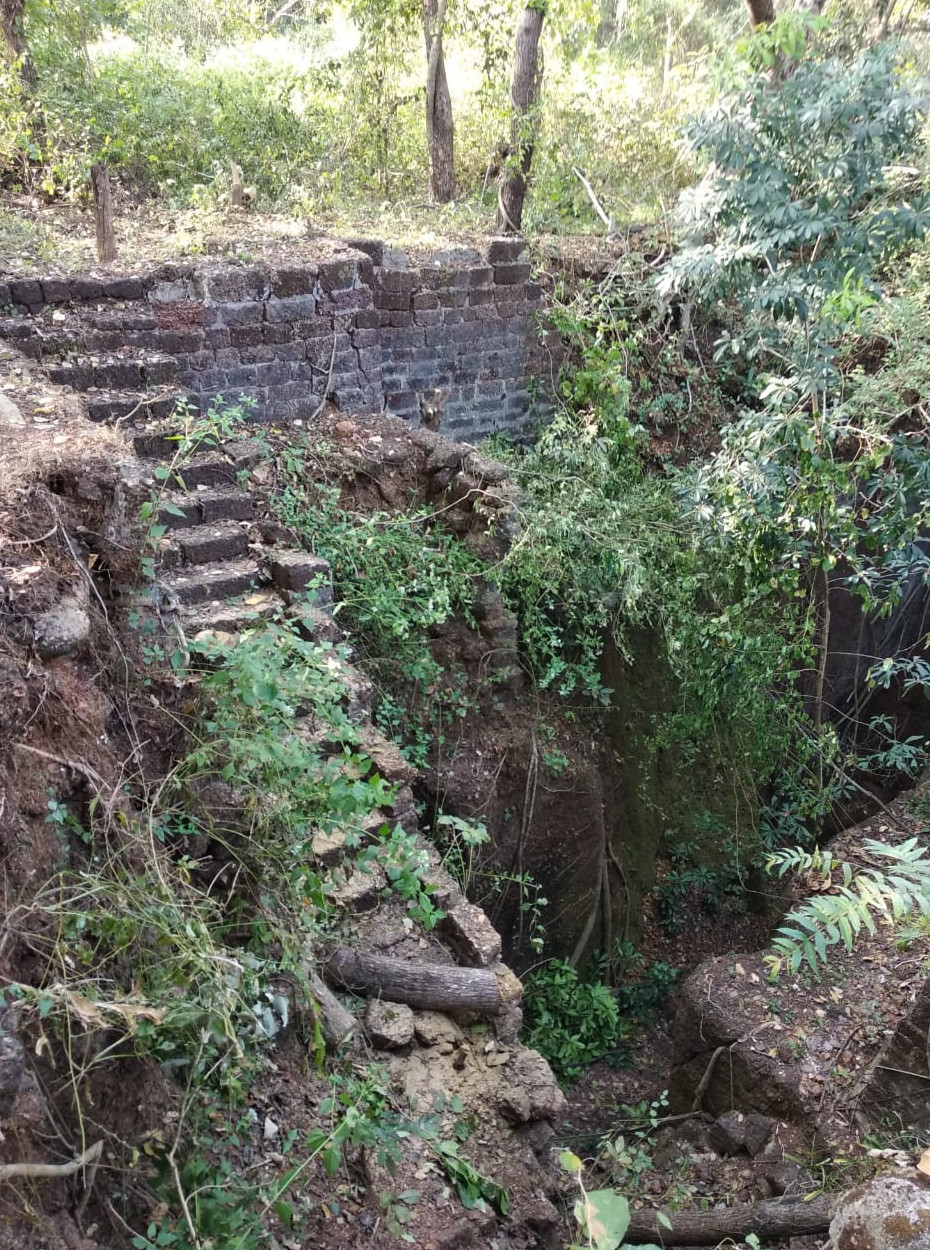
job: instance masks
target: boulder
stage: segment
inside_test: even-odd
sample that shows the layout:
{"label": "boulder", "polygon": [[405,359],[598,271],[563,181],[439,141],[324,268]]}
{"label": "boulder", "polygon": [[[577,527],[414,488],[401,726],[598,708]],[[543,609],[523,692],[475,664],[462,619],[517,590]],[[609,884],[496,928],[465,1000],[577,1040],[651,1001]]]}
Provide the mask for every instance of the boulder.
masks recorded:
{"label": "boulder", "polygon": [[830,1239],[835,1250],[930,1250],[930,1178],[915,1171],[911,1176],[879,1176],[846,1194],[841,1198],[830,1225]]}
{"label": "boulder", "polygon": [[34,624],[34,641],[36,651],[41,658],[46,659],[72,654],[82,649],[90,637],[91,627],[90,617],[82,604],[75,597],[67,596],[52,608],[36,617]]}
{"label": "boulder", "polygon": [[397,1050],[409,1044],[414,1039],[415,1021],[414,1014],[410,1007],[406,1005],[378,1000],[370,1000],[364,1015],[365,1032],[374,1047],[383,1050]]}

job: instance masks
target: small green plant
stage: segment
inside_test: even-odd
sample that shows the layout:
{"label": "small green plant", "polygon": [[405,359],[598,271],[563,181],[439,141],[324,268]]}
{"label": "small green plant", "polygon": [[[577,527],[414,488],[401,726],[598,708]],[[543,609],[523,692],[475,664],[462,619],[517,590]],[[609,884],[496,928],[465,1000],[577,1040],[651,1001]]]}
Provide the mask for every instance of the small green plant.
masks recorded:
{"label": "small green plant", "polygon": [[572,1080],[579,1075],[585,1065],[603,1056],[617,1046],[623,1030],[618,1004],[610,990],[604,984],[583,981],[575,968],[563,960],[553,960],[529,974],[524,980],[525,990],[526,1035],[528,1043],[543,1054],[561,1079]]}
{"label": "small green plant", "polygon": [[[580,1232],[585,1240],[583,1246],[573,1243],[569,1250],[617,1250],[623,1243],[630,1221],[630,1211],[628,1198],[612,1189],[589,1190],[584,1186],[582,1160],[570,1151],[563,1151],[559,1157],[560,1166],[574,1178],[581,1194],[574,1204],[573,1212]],[[660,1213],[660,1223],[668,1227],[672,1226]],[[657,1246],[647,1245],[643,1250],[659,1250]]]}

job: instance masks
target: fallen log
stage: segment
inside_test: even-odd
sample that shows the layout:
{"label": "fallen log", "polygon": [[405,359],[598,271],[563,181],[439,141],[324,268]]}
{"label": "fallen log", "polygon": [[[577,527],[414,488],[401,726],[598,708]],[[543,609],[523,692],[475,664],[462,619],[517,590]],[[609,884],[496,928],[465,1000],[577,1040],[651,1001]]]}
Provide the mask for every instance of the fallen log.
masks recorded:
{"label": "fallen log", "polygon": [[825,1196],[819,1196],[809,1201],[776,1199],[700,1212],[667,1211],[662,1213],[671,1225],[660,1222],[658,1210],[643,1209],[632,1212],[630,1225],[624,1237],[624,1243],[661,1243],[667,1245],[716,1245],[727,1239],[739,1240],[754,1232],[763,1242],[783,1240],[793,1236],[823,1233],[828,1229],[832,1216],[831,1201]]}
{"label": "fallen log", "polygon": [[340,947],[329,959],[324,970],[327,979],[335,985],[369,997],[379,997],[421,1009],[444,1011],[460,1010],[499,1011],[502,1005],[502,997],[494,970],[419,963],[396,958],[366,954]]}

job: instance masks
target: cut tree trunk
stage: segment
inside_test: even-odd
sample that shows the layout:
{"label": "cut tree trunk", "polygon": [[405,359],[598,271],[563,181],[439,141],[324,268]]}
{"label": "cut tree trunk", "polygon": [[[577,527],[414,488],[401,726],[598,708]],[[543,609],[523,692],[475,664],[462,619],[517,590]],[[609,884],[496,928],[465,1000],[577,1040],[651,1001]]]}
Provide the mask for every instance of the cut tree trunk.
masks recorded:
{"label": "cut tree trunk", "polygon": [[314,975],[310,979],[310,987],[319,1009],[320,1025],[326,1043],[333,1049],[342,1044],[353,1032],[357,1023],[355,1016],[342,1005],[320,978]]}
{"label": "cut tree trunk", "polygon": [[832,1204],[825,1195],[808,1201],[778,1199],[701,1212],[664,1211],[662,1223],[657,1210],[639,1210],[632,1213],[630,1225],[624,1237],[624,1243],[662,1243],[668,1245],[716,1245],[729,1239],[742,1241],[749,1234],[755,1234],[763,1242],[786,1240],[791,1237],[823,1233],[828,1229],[832,1216]]}
{"label": "cut tree trunk", "polygon": [[447,0],[423,0],[423,24],[427,58],[426,127],[431,170],[431,187],[433,198],[440,203],[452,201],[454,194],[454,129],[451,100],[444,61],[443,38]]}
{"label": "cut tree trunk", "polygon": [[775,20],[774,0],[745,0],[751,26],[756,27],[763,24],[769,25]]}
{"label": "cut tree trunk", "polygon": [[94,203],[96,232],[96,241],[98,258],[101,263],[109,263],[115,260],[117,254],[113,218],[113,207],[111,187],[108,172],[105,165],[97,164],[91,167],[91,179]]}
{"label": "cut tree trunk", "polygon": [[498,1011],[503,1004],[495,972],[487,969],[468,969],[455,966],[421,964],[401,959],[360,953],[346,948],[339,948],[326,963],[325,974],[329,982],[366,996],[375,996],[421,1009],[444,1011],[465,1010]]}
{"label": "cut tree trunk", "polygon": [[511,90],[512,122],[510,157],[499,189],[497,226],[502,233],[519,233],[522,228],[522,216],[537,127],[537,112],[542,80],[542,68],[539,44],[544,18],[542,8],[528,7],[524,9],[517,26],[514,71]]}

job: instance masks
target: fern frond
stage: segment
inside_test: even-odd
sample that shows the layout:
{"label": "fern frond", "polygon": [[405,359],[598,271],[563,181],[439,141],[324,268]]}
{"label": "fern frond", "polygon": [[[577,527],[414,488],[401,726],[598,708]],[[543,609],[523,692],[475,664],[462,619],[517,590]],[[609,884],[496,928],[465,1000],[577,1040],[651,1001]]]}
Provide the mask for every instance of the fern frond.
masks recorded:
{"label": "fern frond", "polygon": [[773,952],[765,958],[771,978],[776,980],[785,966],[794,974],[805,961],[816,975],[827,961],[829,949],[841,942],[850,951],[863,929],[874,935],[877,920],[896,925],[916,911],[925,916],[930,915],[930,865],[926,850],[914,837],[895,847],[870,838],[862,842],[867,855],[890,862],[887,872],[877,867],[860,868],[843,861],[837,862],[831,852],[808,852],[799,846],[775,853],[768,857],[767,869],[781,877],[787,873],[822,872],[824,881],[829,881],[835,869],[841,873],[842,883],[835,885],[832,893],[813,895],[789,912],[772,940]]}

